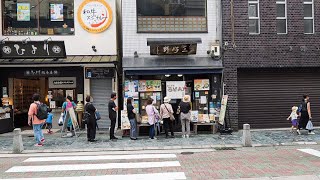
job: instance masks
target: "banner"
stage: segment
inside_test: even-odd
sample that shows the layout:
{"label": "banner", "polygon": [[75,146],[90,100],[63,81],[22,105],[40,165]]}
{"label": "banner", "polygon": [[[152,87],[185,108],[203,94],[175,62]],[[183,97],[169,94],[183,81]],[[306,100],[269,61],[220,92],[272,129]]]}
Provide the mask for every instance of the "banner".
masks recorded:
{"label": "banner", "polygon": [[123,110],[121,110],[121,128],[122,130],[129,129],[130,129],[130,122],[127,115],[127,111]]}
{"label": "banner", "polygon": [[139,80],[139,86],[138,88],[139,92],[148,92],[157,91],[161,91],[161,80]]}
{"label": "banner", "polygon": [[219,124],[224,125],[225,114],[226,112],[227,107],[228,95],[224,95],[221,102],[221,108],[219,118]]}
{"label": "banner", "polygon": [[17,3],[17,21],[30,21],[30,3]]}
{"label": "banner", "polygon": [[195,79],[194,82],[194,90],[199,91],[211,90],[210,89],[210,83],[209,79]]}
{"label": "banner", "polygon": [[184,97],[185,93],[185,81],[167,81],[166,84],[166,96],[172,99],[182,99]]}

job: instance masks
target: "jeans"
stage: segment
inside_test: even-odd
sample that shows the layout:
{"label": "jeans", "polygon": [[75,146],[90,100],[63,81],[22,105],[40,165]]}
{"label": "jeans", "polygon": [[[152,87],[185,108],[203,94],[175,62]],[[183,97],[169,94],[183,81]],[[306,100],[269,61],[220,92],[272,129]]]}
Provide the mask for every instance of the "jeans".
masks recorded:
{"label": "jeans", "polygon": [[112,117],[111,122],[110,135],[110,139],[111,139],[115,138],[114,134],[116,122],[116,117],[114,120]]}
{"label": "jeans", "polygon": [[[182,132],[183,135],[190,135],[190,120],[191,122],[190,118],[190,114],[191,116],[190,112],[188,113],[181,113],[180,118],[181,118]],[[187,133],[185,132],[187,129]]]}
{"label": "jeans", "polygon": [[151,124],[153,125],[150,125],[149,130],[149,138],[154,139],[155,133],[155,124]]}
{"label": "jeans", "polygon": [[35,139],[38,144],[41,144],[41,139],[45,138],[44,137],[42,130],[42,128],[43,124],[33,124],[34,135]]}
{"label": "jeans", "polygon": [[173,127],[173,122],[174,121],[170,120],[170,118],[163,118],[163,123],[165,131],[166,136],[168,137],[169,133],[168,132],[169,129],[171,133],[171,136],[174,136]]}
{"label": "jeans", "polygon": [[130,123],[130,138],[137,138],[137,124],[135,119],[129,119]]}

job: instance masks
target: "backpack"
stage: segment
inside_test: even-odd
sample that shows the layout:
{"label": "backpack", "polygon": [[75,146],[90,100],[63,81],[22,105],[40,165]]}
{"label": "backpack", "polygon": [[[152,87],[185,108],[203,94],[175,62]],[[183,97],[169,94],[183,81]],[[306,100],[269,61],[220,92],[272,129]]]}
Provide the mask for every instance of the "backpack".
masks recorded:
{"label": "backpack", "polygon": [[37,112],[36,117],[40,120],[47,119],[48,115],[48,109],[47,105],[46,105],[42,103],[38,104],[37,105]]}

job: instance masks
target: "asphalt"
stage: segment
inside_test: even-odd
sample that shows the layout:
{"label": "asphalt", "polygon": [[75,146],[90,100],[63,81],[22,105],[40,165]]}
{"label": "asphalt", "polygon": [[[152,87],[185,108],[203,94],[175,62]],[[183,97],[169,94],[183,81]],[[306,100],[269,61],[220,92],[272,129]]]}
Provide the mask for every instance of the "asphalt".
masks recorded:
{"label": "asphalt", "polygon": [[[97,142],[88,142],[87,140],[85,131],[80,132],[78,137],[66,138],[62,138],[60,133],[56,130],[56,133],[52,134],[45,134],[46,141],[43,147],[34,147],[35,142],[31,130],[22,131],[22,135],[24,147],[24,153],[45,152],[76,152],[99,151],[127,151],[150,150],[162,150],[185,149],[204,149],[208,148],[219,149],[237,148],[242,147],[242,131],[234,132],[230,135],[212,134],[203,134],[193,135],[188,139],[183,138],[177,133],[175,138],[166,139],[162,133],[157,140],[149,140],[149,138],[145,136],[140,137],[137,141],[130,140],[130,137],[124,137],[116,141],[109,140],[109,134],[104,131],[97,132]],[[253,147],[270,146],[283,146],[306,145],[313,145],[320,144],[320,129],[315,130],[316,135],[308,135],[307,131],[302,131],[302,135],[298,135],[289,131],[289,129],[283,129],[279,130],[252,130],[251,135]],[[0,153],[12,153],[13,133],[0,134]]]}

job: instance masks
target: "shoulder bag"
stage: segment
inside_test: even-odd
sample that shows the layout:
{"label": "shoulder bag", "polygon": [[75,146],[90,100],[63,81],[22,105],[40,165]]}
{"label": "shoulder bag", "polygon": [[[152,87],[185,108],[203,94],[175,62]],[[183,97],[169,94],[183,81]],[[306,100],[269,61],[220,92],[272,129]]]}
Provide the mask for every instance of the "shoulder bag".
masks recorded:
{"label": "shoulder bag", "polygon": [[174,113],[171,113],[168,109],[164,103],[164,105],[165,107],[170,116],[170,120],[173,121],[175,120],[175,118],[173,114]]}

